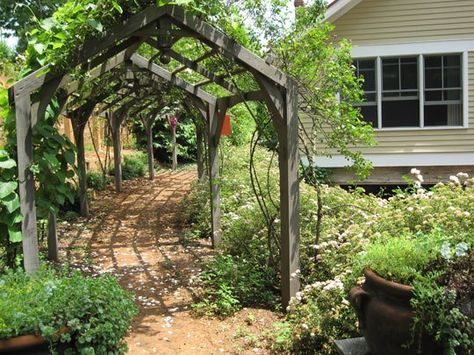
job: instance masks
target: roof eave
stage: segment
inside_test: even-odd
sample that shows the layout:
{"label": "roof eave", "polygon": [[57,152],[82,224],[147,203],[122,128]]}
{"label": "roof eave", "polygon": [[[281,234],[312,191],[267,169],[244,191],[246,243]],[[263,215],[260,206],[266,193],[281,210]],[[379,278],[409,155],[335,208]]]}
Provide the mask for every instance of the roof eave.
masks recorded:
{"label": "roof eave", "polygon": [[338,19],[344,15],[354,7],[362,1],[363,0],[337,0],[331,4],[328,8],[325,15],[325,21],[332,22],[336,21]]}

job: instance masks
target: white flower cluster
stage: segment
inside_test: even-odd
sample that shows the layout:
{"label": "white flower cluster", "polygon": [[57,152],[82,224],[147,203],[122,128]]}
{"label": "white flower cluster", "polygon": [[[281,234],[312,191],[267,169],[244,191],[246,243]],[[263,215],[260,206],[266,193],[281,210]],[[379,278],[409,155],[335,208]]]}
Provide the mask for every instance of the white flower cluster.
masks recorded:
{"label": "white flower cluster", "polygon": [[344,290],[344,285],[340,278],[336,278],[332,280],[318,281],[312,284],[306,285],[302,291],[296,293],[295,297],[291,298],[290,302],[287,308],[287,311],[290,312],[294,311],[297,305],[303,300],[304,296],[314,290],[320,290],[326,292],[336,289],[340,290]]}
{"label": "white flower cluster", "polygon": [[414,184],[415,188],[420,189],[422,189],[422,183],[424,182],[424,178],[421,174],[421,171],[416,168],[412,168],[410,172],[414,177]]}

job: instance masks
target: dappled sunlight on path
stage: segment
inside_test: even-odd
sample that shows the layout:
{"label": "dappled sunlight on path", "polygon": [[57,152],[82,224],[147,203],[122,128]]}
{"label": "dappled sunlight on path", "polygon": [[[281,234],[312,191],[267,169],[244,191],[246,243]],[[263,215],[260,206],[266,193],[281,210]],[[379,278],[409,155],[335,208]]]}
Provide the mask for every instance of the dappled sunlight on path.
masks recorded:
{"label": "dappled sunlight on path", "polygon": [[[110,272],[118,277],[123,287],[136,293],[136,301],[140,308],[140,313],[133,323],[132,331],[127,340],[131,354],[195,354],[246,353],[242,346],[235,342],[235,333],[244,323],[245,311],[236,317],[222,321],[215,319],[193,318],[190,313],[193,297],[190,280],[199,273],[199,261],[212,253],[209,242],[182,243],[183,227],[180,223],[179,202],[189,193],[192,181],[197,177],[190,169],[176,172],[161,172],[153,182],[145,179],[124,182],[123,192],[118,194],[110,190],[101,193],[91,204],[91,216],[88,220],[82,219],[73,224],[62,224],[60,228],[62,257],[74,265],[92,274]],[[254,310],[253,315],[262,315],[262,320],[253,327],[268,327],[274,317],[266,311]],[[265,353],[263,349],[253,346],[247,353]]]}

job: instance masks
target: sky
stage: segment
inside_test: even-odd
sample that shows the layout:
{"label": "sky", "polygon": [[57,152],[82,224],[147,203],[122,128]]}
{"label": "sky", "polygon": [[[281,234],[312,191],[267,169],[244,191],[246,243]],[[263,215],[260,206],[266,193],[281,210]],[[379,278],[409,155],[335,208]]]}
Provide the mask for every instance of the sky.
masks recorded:
{"label": "sky", "polygon": [[[4,39],[9,47],[13,49],[16,47],[18,40],[19,39],[14,36],[11,36],[7,37],[2,34],[2,30],[0,28],[0,39]],[[306,3],[310,3],[313,1],[311,0],[306,0]],[[335,0],[325,0],[329,3],[330,3]]]}

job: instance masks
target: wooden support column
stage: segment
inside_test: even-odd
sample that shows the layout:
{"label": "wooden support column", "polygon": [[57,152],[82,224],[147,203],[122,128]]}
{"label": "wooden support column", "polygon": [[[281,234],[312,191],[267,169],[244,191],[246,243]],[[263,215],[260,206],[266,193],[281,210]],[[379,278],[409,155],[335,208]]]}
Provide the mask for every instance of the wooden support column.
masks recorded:
{"label": "wooden support column", "polygon": [[298,145],[299,141],[298,131],[299,127],[298,122],[298,93],[296,84],[292,80],[288,80],[287,88],[285,98],[284,124],[279,131],[279,159],[280,181],[280,208],[281,230],[281,274],[282,302],[286,309],[292,296],[293,298],[299,290],[300,284],[296,271],[300,269],[299,258],[299,183],[298,177],[299,159]]}
{"label": "wooden support column", "polygon": [[60,261],[59,260],[58,240],[57,235],[57,219],[56,215],[51,212],[50,211],[48,218],[48,260],[56,262]]}
{"label": "wooden support column", "polygon": [[115,184],[116,192],[121,192],[122,188],[122,177],[121,154],[121,137],[120,132],[121,120],[119,116],[115,113],[110,113],[109,117],[111,130],[112,134],[113,143],[114,159],[114,172]]}
{"label": "wooden support column", "polygon": [[298,131],[299,127],[298,120],[298,92],[296,83],[291,79],[287,79],[286,90],[258,74],[254,72],[254,76],[262,89],[267,106],[271,114],[274,125],[278,134],[279,148],[280,189],[281,249],[281,283],[282,301],[284,308],[288,306],[290,299],[295,296],[299,289],[300,285],[296,272],[299,268],[299,183],[298,179],[299,157],[298,146],[299,140]]}
{"label": "wooden support column", "polygon": [[220,216],[221,218],[220,199],[220,187],[218,182],[219,176],[219,169],[218,148],[220,137],[220,132],[222,127],[223,115],[225,114],[225,110],[217,111],[217,107],[209,103],[207,115],[208,135],[209,183],[210,181],[211,203],[211,220],[212,244],[214,248],[218,247],[222,239],[222,234]]}
{"label": "wooden support column", "polygon": [[147,149],[148,163],[149,179],[152,180],[154,179],[154,163],[153,140],[153,130],[152,130],[155,119],[155,117],[150,115],[151,116],[145,117],[147,118],[142,118],[142,122],[144,125],[146,133],[147,141]]}
{"label": "wooden support column", "polygon": [[77,152],[77,161],[79,173],[79,188],[80,210],[82,216],[87,217],[89,216],[89,204],[87,194],[87,172],[85,154],[85,145],[84,132],[89,118],[92,113],[95,106],[94,102],[87,105],[71,114],[71,120]]}
{"label": "wooden support column", "polygon": [[31,118],[31,100],[30,95],[25,93],[20,96],[15,96],[16,119],[17,141],[18,167],[19,194],[20,200],[20,209],[23,216],[22,225],[22,240],[24,263],[25,270],[30,273],[35,272],[39,267],[39,253],[37,235],[35,200],[35,189],[34,176],[30,169],[33,162],[33,148]]}
{"label": "wooden support column", "polygon": [[199,124],[199,122],[196,122],[196,129],[197,151],[197,166],[198,180],[201,181],[203,180],[206,174],[205,173],[205,164],[204,147],[205,141],[204,133],[202,128]]}
{"label": "wooden support column", "polygon": [[177,150],[176,131],[176,127],[172,127],[172,170],[176,170],[178,165],[177,160]]}

